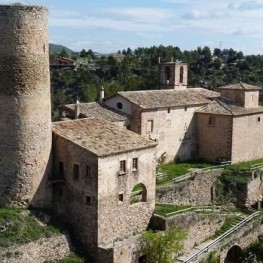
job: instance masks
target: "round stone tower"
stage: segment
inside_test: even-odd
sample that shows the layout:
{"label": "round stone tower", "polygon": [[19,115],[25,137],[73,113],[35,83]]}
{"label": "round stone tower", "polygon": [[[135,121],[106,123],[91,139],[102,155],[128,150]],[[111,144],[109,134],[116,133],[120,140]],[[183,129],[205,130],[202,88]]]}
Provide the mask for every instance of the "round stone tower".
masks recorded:
{"label": "round stone tower", "polygon": [[50,195],[47,190],[47,180],[51,171],[51,144],[52,140],[51,123],[50,83],[49,64],[48,39],[48,13],[46,8],[35,6],[13,5],[0,5],[0,205],[29,206],[27,205],[40,206],[48,206],[50,199]]}

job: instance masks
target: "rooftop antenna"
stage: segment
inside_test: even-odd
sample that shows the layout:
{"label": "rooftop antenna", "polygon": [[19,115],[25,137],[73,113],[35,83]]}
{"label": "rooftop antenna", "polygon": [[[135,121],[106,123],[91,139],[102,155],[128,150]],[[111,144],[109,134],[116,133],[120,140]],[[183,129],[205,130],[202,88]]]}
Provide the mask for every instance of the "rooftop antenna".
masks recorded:
{"label": "rooftop antenna", "polygon": [[222,50],[222,43],[224,42],[220,41],[219,44],[219,49]]}

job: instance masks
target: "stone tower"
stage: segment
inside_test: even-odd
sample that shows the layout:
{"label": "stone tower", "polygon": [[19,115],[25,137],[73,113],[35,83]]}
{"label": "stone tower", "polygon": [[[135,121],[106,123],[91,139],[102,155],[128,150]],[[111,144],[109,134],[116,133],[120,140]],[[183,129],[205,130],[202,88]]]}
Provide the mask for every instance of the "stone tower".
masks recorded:
{"label": "stone tower", "polygon": [[51,171],[51,144],[52,140],[51,123],[50,83],[49,66],[48,37],[48,13],[46,8],[34,6],[14,5],[0,5],[0,205],[29,206],[27,205],[40,206],[45,206],[49,203],[50,195],[44,192],[46,181]]}
{"label": "stone tower", "polygon": [[186,63],[178,62],[166,62],[164,63],[159,63],[160,84],[160,88],[163,89],[185,89],[187,88],[188,76],[188,66]]}

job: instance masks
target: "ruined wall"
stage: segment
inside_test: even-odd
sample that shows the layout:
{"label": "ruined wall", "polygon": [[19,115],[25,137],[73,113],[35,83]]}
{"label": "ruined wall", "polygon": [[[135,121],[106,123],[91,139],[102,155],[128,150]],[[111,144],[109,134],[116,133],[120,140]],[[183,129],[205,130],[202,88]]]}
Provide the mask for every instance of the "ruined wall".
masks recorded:
{"label": "ruined wall", "polygon": [[[198,113],[196,114],[197,120],[197,127],[198,149],[197,147],[198,154],[198,158],[207,160],[208,161],[214,161],[222,157],[227,160],[231,160],[231,150],[232,128],[232,116],[216,115]],[[210,123],[209,117],[212,118]]]}
{"label": "ruined wall", "polygon": [[[190,107],[165,108],[153,110],[145,111],[142,112],[141,123],[141,135],[146,138],[149,138],[156,141],[158,143],[157,150],[157,159],[164,153],[166,153],[166,161],[180,160],[180,161],[193,159],[195,157],[196,143],[196,121],[194,116],[195,110],[199,107],[189,106]],[[153,121],[153,131],[149,132],[147,129],[147,121],[151,120]]]}
{"label": "ruined wall", "polygon": [[[81,241],[91,255],[96,256],[98,231],[98,218],[97,214],[98,200],[98,180],[97,176],[98,172],[98,161],[96,156],[79,146],[57,135],[53,134],[54,164],[53,191],[53,197],[54,207],[57,213],[61,215],[67,221],[71,224],[76,235]],[[62,162],[64,166],[64,175],[62,179],[59,175],[59,162]],[[74,164],[79,165],[79,179],[74,178]],[[90,175],[87,175],[86,167],[90,165]],[[90,203],[87,203],[86,197],[90,196]]]}
{"label": "ruined wall", "polygon": [[235,163],[243,161],[247,161],[255,159],[263,158],[263,139],[262,141],[263,133],[263,113],[256,114],[245,116],[235,117],[233,120],[233,125],[232,158],[232,162]]}
{"label": "ruined wall", "polygon": [[27,243],[22,245],[17,245],[5,248],[0,248],[0,255],[1,263],[38,263],[49,262],[55,260],[59,260],[69,255],[70,253],[70,245],[66,236],[60,235],[61,236],[56,236],[48,238],[42,238],[36,241]]}
{"label": "ruined wall", "polygon": [[166,186],[156,188],[156,202],[163,203],[168,203],[180,205],[208,205],[213,202],[214,194],[214,188],[213,186],[217,178],[217,177],[221,175],[222,169],[216,169],[203,172],[198,172],[190,179],[180,182]]}
{"label": "ruined wall", "polygon": [[[98,223],[99,227],[98,232],[98,242],[100,245],[111,244],[118,240],[125,239],[146,229],[155,207],[155,169],[156,165],[155,148],[154,147],[143,150],[138,150],[104,158],[99,158],[98,167]],[[144,184],[147,197],[145,202],[131,203],[132,189],[139,183]],[[120,161],[124,160],[126,161],[126,173],[120,173]],[[138,170],[132,170],[132,158],[138,158]],[[118,200],[121,193],[123,196],[123,201]]]}
{"label": "ruined wall", "polygon": [[29,6],[0,6],[0,113],[0,205],[16,205],[25,206],[29,204],[36,206],[45,206],[49,205],[51,196],[47,188],[46,179],[50,175],[51,167],[51,113],[50,90],[48,36],[47,10],[43,7]]}

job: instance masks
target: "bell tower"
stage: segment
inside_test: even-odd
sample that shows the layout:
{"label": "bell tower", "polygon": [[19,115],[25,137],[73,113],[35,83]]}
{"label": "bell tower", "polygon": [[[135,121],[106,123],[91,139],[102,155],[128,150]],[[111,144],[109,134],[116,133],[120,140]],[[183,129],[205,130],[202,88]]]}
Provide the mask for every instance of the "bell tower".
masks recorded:
{"label": "bell tower", "polygon": [[166,62],[160,63],[159,61],[159,70],[160,88],[163,89],[185,89],[187,88],[188,78],[188,64],[177,61],[176,62],[170,61],[172,62]]}

